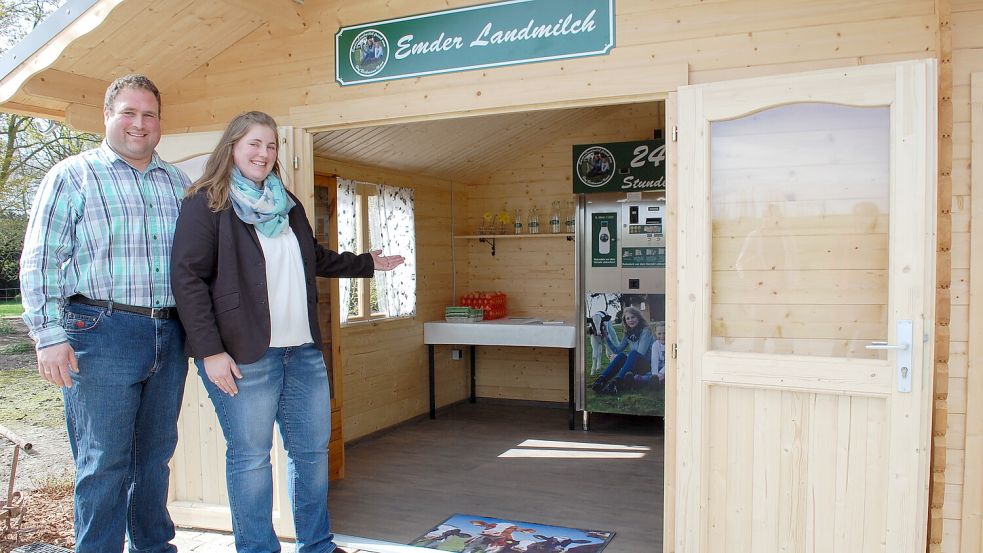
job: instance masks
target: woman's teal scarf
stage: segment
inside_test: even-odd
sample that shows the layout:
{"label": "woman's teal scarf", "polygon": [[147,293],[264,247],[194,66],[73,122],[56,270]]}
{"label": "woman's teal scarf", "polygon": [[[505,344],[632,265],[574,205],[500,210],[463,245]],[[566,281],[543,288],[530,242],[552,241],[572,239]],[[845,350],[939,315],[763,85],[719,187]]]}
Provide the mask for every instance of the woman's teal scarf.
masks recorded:
{"label": "woman's teal scarf", "polygon": [[257,188],[256,184],[243,176],[238,168],[233,168],[230,195],[235,212],[243,222],[254,225],[257,231],[268,237],[276,237],[285,231],[289,224],[288,213],[296,203],[288,196],[281,180],[276,174],[271,172],[265,180],[261,189]]}

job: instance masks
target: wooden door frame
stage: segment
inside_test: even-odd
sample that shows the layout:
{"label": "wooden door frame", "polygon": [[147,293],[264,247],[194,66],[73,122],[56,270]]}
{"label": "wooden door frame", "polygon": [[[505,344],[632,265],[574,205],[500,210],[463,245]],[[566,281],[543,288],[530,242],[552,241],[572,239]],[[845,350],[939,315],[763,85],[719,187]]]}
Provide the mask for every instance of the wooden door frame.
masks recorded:
{"label": "wooden door frame", "polygon": [[[365,100],[354,99],[337,101],[319,106],[305,106],[291,109],[285,123],[292,126],[296,154],[300,156],[298,163],[291,166],[295,193],[302,201],[309,217],[313,217],[314,175],[313,135],[317,133],[365,127],[382,126],[500,114],[661,101],[666,102],[667,158],[667,211],[671,218],[675,212],[675,193],[671,190],[675,177],[674,113],[674,98],[677,88],[689,84],[689,69],[686,63],[667,66],[654,66],[651,71],[659,75],[636,73],[623,80],[619,96],[599,95],[560,101],[551,98],[556,92],[555,76],[545,75],[529,80],[524,89],[537,92],[516,103],[516,95],[503,94],[493,100],[487,94],[481,110],[469,106],[446,112],[438,102],[418,103],[426,108],[413,113],[402,112],[387,118],[379,118],[374,111],[364,112]],[[675,480],[675,432],[666,432],[664,443],[664,489],[663,544],[667,553],[673,550],[675,522],[674,500]],[[667,374],[664,427],[668,429],[675,420],[675,361],[673,355],[666,355]],[[674,294],[667,294],[666,319],[668,348],[674,348],[676,319]],[[332,350],[334,366],[340,371],[342,360],[338,317],[332,317],[332,333],[336,337]],[[332,303],[339,306],[337,283],[331,287]],[[667,264],[674,258],[674,247],[667,247]],[[667,283],[674,281],[675,269],[667,270]],[[667,225],[667,236],[674,230],[674,222]],[[339,400],[343,411],[344,398]]]}

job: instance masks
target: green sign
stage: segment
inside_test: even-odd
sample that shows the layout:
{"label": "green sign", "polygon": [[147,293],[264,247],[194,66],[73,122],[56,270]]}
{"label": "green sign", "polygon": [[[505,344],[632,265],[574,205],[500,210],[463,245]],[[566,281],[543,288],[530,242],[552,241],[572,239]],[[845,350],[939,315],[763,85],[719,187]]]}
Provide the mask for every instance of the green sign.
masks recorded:
{"label": "green sign", "polygon": [[624,268],[665,268],[666,264],[666,248],[662,247],[646,248],[631,247],[633,248],[622,248],[621,253],[621,266]]}
{"label": "green sign", "polygon": [[336,81],[342,85],[349,85],[515,64],[607,54],[614,45],[614,0],[511,0],[500,2],[344,27],[336,35]]}
{"label": "green sign", "polygon": [[573,193],[623,192],[665,190],[665,140],[648,140],[625,142],[573,146]]}
{"label": "green sign", "polygon": [[618,262],[616,245],[617,239],[617,213],[612,212],[608,213],[592,213],[591,236],[592,250],[591,267],[618,267]]}

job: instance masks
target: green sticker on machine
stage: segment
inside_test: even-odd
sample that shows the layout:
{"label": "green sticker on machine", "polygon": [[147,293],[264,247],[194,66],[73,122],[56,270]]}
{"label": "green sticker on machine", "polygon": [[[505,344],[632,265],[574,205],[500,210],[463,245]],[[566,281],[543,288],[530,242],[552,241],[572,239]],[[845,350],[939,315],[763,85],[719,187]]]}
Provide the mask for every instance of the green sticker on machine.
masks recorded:
{"label": "green sticker on machine", "polygon": [[592,213],[591,238],[592,248],[591,267],[617,267],[618,263],[616,246],[617,234],[617,213],[611,212],[607,213]]}

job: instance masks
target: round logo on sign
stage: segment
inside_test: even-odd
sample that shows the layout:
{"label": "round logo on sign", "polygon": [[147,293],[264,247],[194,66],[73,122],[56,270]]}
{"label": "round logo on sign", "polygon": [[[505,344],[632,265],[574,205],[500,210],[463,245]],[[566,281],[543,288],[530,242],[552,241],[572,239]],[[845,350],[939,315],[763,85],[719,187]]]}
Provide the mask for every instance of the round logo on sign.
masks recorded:
{"label": "round logo on sign", "polygon": [[367,77],[379,73],[385,66],[388,60],[389,52],[389,46],[386,38],[380,31],[369,29],[358,34],[352,44],[350,51],[350,62],[352,67],[359,75]]}
{"label": "round logo on sign", "polygon": [[608,149],[598,146],[593,146],[585,150],[578,158],[576,168],[578,176],[582,182],[591,187],[600,187],[609,182],[615,173],[615,160],[613,155]]}

